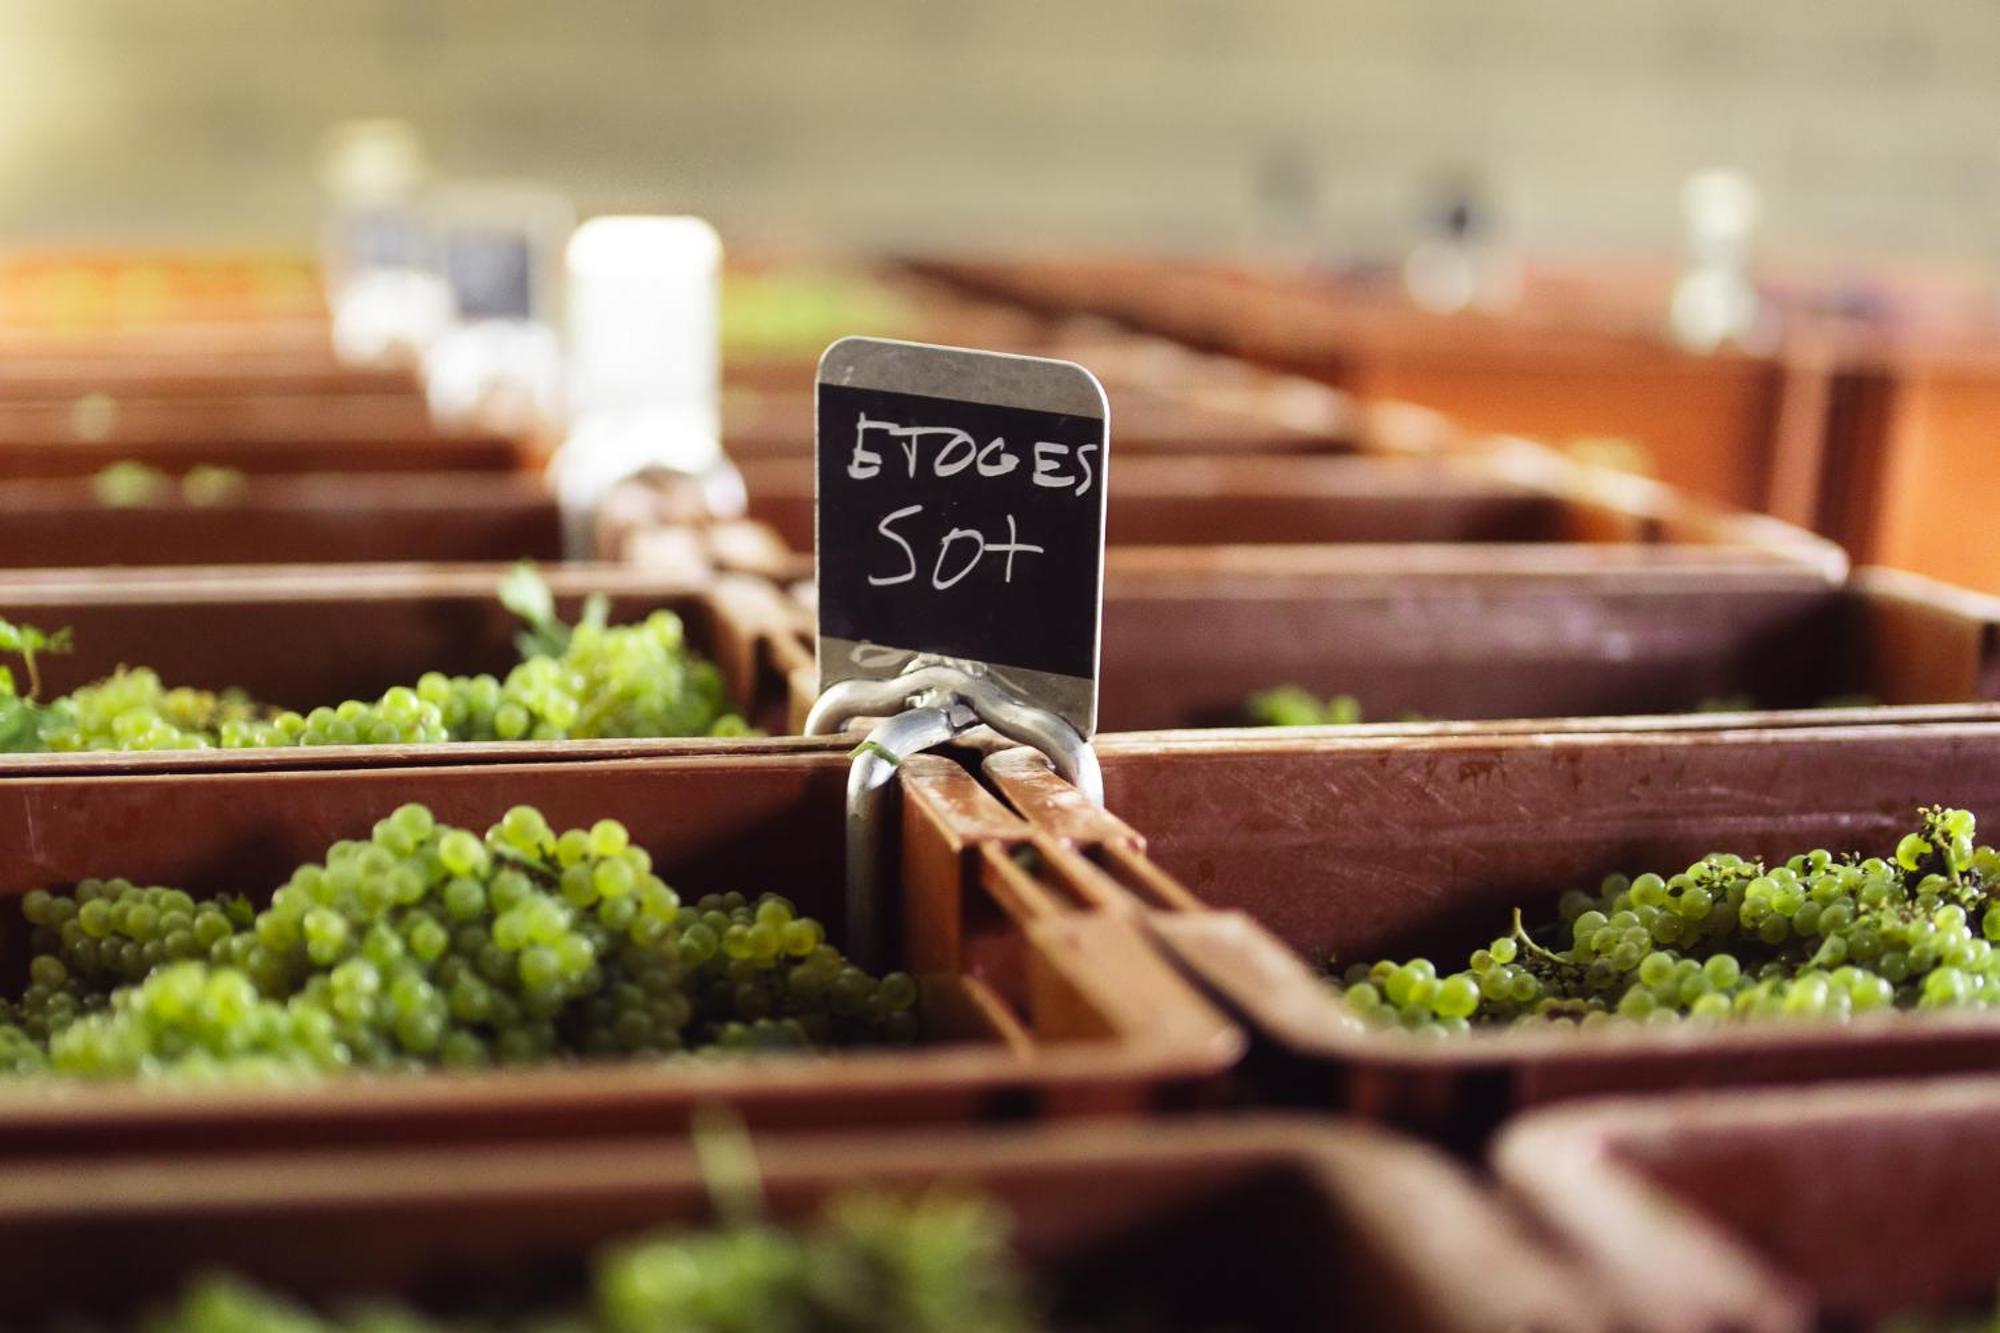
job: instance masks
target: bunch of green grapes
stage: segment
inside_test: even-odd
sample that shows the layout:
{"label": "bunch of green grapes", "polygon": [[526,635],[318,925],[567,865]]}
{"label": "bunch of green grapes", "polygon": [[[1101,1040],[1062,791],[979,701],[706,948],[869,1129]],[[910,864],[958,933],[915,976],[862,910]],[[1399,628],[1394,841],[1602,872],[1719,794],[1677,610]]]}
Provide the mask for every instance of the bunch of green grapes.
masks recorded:
{"label": "bunch of green grapes", "polygon": [[877,982],[824,941],[824,929],[781,897],[767,894],[753,903],[737,893],[706,896],[680,916],[682,958],[691,969],[698,1019],[706,1024],[716,1043],[726,1048],[836,1044],[849,1041],[907,1043],[916,1037],[916,984],[907,973],[893,973]]}
{"label": "bunch of green grapes", "polygon": [[559,652],[528,656],[501,680],[488,675],[453,677],[431,672],[419,680],[415,693],[421,704],[436,710],[451,740],[549,740],[746,734],[747,726],[732,710],[718,669],[688,652],[681,618],[669,611],[656,611],[640,624],[610,628],[589,619],[572,630]]}
{"label": "bunch of green grapes", "polygon": [[[1247,719],[1252,725],[1285,727],[1359,724],[1365,720],[1357,698],[1348,694],[1333,695],[1325,700],[1298,685],[1286,685],[1251,694],[1244,707]],[[1700,699],[1686,712],[1705,713],[1753,711],[1762,706],[1752,695],[1738,693]],[[1874,706],[1880,701],[1866,694],[1845,694],[1828,697],[1810,707],[1832,709]],[[1421,712],[1406,712],[1396,719],[1401,722],[1421,722],[1434,720]]]}
{"label": "bunch of green grapes", "polygon": [[151,971],[169,962],[207,958],[214,945],[249,922],[248,901],[234,897],[200,903],[178,889],[139,886],[122,879],[82,881],[70,895],[57,895],[41,889],[23,896],[22,910],[31,928],[31,944],[36,952],[24,1001],[35,1004],[44,985],[52,997],[66,987],[102,988],[143,979]]}
{"label": "bunch of green grapes", "polygon": [[1359,724],[1364,720],[1358,700],[1353,695],[1339,694],[1322,701],[1317,695],[1297,685],[1286,685],[1258,692],[1246,701],[1245,712],[1253,725],[1280,727]]}
{"label": "bunch of green grapes", "polygon": [[[578,625],[564,625],[556,616],[553,595],[531,566],[521,566],[502,583],[502,600],[528,623],[519,640],[523,659],[502,678],[427,673],[412,686],[392,686],[375,701],[351,700],[301,713],[262,707],[240,690],[216,692],[169,687],[149,668],[124,669],[42,706],[0,689],[12,712],[0,708],[0,749],[137,751],[295,746],[746,735],[750,728],[732,708],[720,670],[690,651],[680,617],[661,609],[635,625],[609,626],[605,598],[591,598]],[[51,652],[68,641],[57,635],[46,641]],[[0,623],[0,630],[39,634]],[[0,651],[12,641],[0,634]],[[0,687],[12,680],[0,670]]]}
{"label": "bunch of green grapes", "polygon": [[[411,687],[399,686],[387,690],[376,703],[349,700],[333,708],[319,707],[304,715],[282,712],[271,725],[278,737],[294,737],[293,743],[304,745],[401,744],[435,743],[453,739],[436,706],[424,700]],[[282,740],[264,743],[287,743]]]}
{"label": "bunch of green grapes", "polygon": [[375,824],[368,839],[339,842],[276,889],[262,912],[236,897],[202,902],[179,890],[92,879],[68,895],[36,890],[21,900],[30,928],[29,983],[19,1002],[1,1015],[0,1066],[23,1065],[22,1042],[45,1048],[53,1071],[91,1077],[241,1067],[245,1072],[511,1064],[574,1054],[666,1055],[700,1047],[809,1047],[915,1039],[917,986],[906,973],[871,978],[825,942],[824,928],[775,895],[752,903],[733,893],[685,906],[617,820],[557,833],[537,809],[517,805],[483,836],[439,823],[425,806],[407,804]]}
{"label": "bunch of green grapes", "polygon": [[432,743],[452,739],[437,708],[408,687],[393,687],[376,702],[351,701],[301,714],[262,708],[241,691],[212,692],[165,686],[151,669],[123,669],[101,682],[78,689],[49,706],[53,720],[42,727],[43,747],[56,752],[103,750],[142,751],[175,749],[248,748],[300,745]]}
{"label": "bunch of green grapes", "polygon": [[976,1198],[936,1192],[913,1201],[863,1194],[836,1199],[814,1226],[799,1231],[758,1224],[714,1232],[651,1238],[612,1250],[596,1269],[595,1327],[606,1333],[649,1333],[653,1330],[695,1328],[717,1333],[758,1333],[771,1329],[827,1330],[896,1330],[900,1333],[1027,1333],[1044,1327],[1008,1245],[1008,1218],[997,1208]]}
{"label": "bunch of green grapes", "polygon": [[0,1075],[20,1075],[40,1073],[47,1069],[47,1057],[43,1044],[36,1036],[14,1018],[10,1007],[0,1002]]}
{"label": "bunch of green grapes", "polygon": [[238,469],[212,465],[194,465],[178,481],[166,471],[136,460],[125,460],[108,465],[91,477],[94,498],[105,507],[126,508],[160,504],[178,494],[185,503],[198,507],[213,507],[240,499],[248,484],[247,476]]}
{"label": "bunch of green grapes", "polygon": [[703,1333],[1029,1333],[1046,1328],[1010,1242],[1010,1221],[1002,1209],[980,1198],[936,1192],[911,1200],[864,1194],[834,1199],[822,1216],[799,1228],[756,1221],[716,1230],[659,1234],[608,1248],[594,1258],[588,1298],[569,1309],[492,1322],[440,1321],[412,1309],[378,1302],[328,1317],[230,1277],[211,1277],[195,1283],[174,1307],[146,1321],[148,1333],[498,1333],[651,1333],[661,1330],[698,1330]]}
{"label": "bunch of green grapes", "polygon": [[169,688],[148,668],[121,669],[103,681],[77,689],[51,705],[52,718],[42,726],[42,744],[50,751],[191,749],[213,747],[223,729],[254,723],[262,710],[241,691],[210,692],[183,687]]}
{"label": "bunch of green grapes", "polygon": [[122,460],[103,467],[90,478],[93,496],[100,505],[112,508],[129,508],[157,503],[172,493],[173,479],[163,470],[136,460]]}
{"label": "bunch of green grapes", "polygon": [[344,1062],[333,1020],[320,1006],[297,999],[282,1002],[261,996],[249,978],[238,969],[188,961],[161,966],[137,983],[115,989],[104,1008],[78,1018],[50,1035],[47,1066],[53,1071],[91,1077],[128,1077],[168,1069],[183,1079],[277,1077],[334,1069]]}
{"label": "bunch of green grapes", "polygon": [[1776,1017],[1839,1018],[1889,1010],[2000,1007],[2000,905],[1989,886],[2000,883],[2000,851],[1976,844],[1972,814],[1933,806],[1888,857],[1839,856],[1817,849],[1775,866],[1729,854],[1713,854],[1673,875],[1610,876],[1595,895],[1572,890],[1561,899],[1558,920],[1528,931],[1516,911],[1513,930],[1472,954],[1464,970],[1444,974],[1425,958],[1348,968],[1340,988],[1347,1008],[1374,1024],[1447,1035],[1473,1025],[1570,1020],[1590,1026],[1619,1019],[1667,1023]]}

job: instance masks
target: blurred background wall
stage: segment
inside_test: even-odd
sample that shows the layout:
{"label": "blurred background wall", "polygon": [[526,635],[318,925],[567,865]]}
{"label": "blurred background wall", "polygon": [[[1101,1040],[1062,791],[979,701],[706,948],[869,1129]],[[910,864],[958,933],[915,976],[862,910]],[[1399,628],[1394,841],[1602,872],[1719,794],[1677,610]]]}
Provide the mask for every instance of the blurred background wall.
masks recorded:
{"label": "blurred background wall", "polygon": [[2000,256],[2000,7],[1982,0],[997,0],[321,0],[0,0],[0,240],[190,237],[212,242],[303,239],[315,214],[311,156],[326,125],[352,115],[403,115],[419,125],[445,174],[538,176],[570,189],[583,209],[699,210],[739,238],[913,247],[1091,244],[1205,250],[1315,243],[1362,249],[1398,243],[1450,175],[1474,173],[1517,238],[1568,252],[1673,247],[1680,180],[1700,166],[1742,167],[1766,194],[1765,244],[1795,253],[1863,249],[1987,262]]}

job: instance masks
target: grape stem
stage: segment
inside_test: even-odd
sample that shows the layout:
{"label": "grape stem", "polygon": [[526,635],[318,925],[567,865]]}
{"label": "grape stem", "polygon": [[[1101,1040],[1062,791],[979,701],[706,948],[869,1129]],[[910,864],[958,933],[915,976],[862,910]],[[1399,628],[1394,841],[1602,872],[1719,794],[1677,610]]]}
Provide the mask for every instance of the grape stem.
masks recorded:
{"label": "grape stem", "polygon": [[762,1221],[766,1211],[763,1178],[755,1149],[743,1121],[733,1110],[713,1105],[697,1107],[692,1128],[692,1145],[714,1209],[725,1225],[735,1228],[751,1227]]}
{"label": "grape stem", "polygon": [[25,665],[29,687],[26,698],[31,701],[39,697],[41,686],[37,657],[38,653],[62,654],[70,651],[72,646],[71,630],[64,628],[49,634],[31,625],[15,625],[0,618],[0,652],[10,652],[19,656]]}
{"label": "grape stem", "polygon": [[1521,910],[1517,905],[1512,911],[1512,926],[1511,935],[1526,952],[1557,967],[1578,971],[1584,970],[1581,964],[1566,958],[1540,944],[1533,939],[1525,926]]}
{"label": "grape stem", "polygon": [[903,758],[871,739],[864,741],[849,752],[849,759],[856,759],[871,753],[893,767],[900,767]]}

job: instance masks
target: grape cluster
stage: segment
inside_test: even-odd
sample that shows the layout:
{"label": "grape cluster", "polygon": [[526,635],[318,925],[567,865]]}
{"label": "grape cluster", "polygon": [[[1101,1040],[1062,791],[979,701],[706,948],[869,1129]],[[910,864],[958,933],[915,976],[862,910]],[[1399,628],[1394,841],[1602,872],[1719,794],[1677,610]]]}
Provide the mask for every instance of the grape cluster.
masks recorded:
{"label": "grape cluster", "polygon": [[771,894],[751,903],[739,893],[706,896],[680,916],[682,960],[689,966],[698,1015],[710,1024],[717,1045],[726,1048],[836,1044],[849,1041],[909,1042],[916,1037],[916,982],[907,973],[893,973],[877,981],[824,942],[824,929],[813,919],[798,917],[792,903]]}
{"label": "grape cluster", "polygon": [[1284,685],[1253,694],[1245,703],[1245,713],[1253,725],[1282,727],[1359,724],[1364,720],[1357,697],[1343,693],[1322,700],[1312,692],[1296,685]]}
{"label": "grape cluster", "polygon": [[22,906],[37,951],[23,1003],[35,1007],[73,989],[72,982],[98,989],[143,979],[151,971],[170,962],[207,958],[214,945],[248,923],[251,913],[246,899],[230,898],[198,903],[182,890],[139,886],[122,879],[82,881],[69,896],[38,889],[24,896]]}
{"label": "grape cluster", "polygon": [[79,689],[38,709],[36,747],[52,751],[254,748],[300,745],[415,744],[451,742],[750,735],[744,719],[733,711],[719,669],[690,652],[679,616],[661,609],[635,625],[608,626],[604,600],[593,598],[580,624],[570,628],[554,619],[553,599],[530,569],[509,576],[515,595],[528,580],[533,629],[522,637],[524,658],[502,678],[427,673],[413,686],[393,686],[376,701],[351,700],[302,713],[262,708],[242,692],[168,688],[150,668],[121,669],[105,680]]}
{"label": "grape cluster", "polygon": [[[1244,703],[1244,714],[1251,725],[1283,727],[1341,725],[1357,725],[1365,720],[1357,697],[1345,693],[1323,699],[1298,685],[1285,685],[1254,693]],[[1742,693],[1702,698],[1684,712],[1705,713],[1753,711],[1765,706],[1752,696]],[[1875,706],[1881,701],[1867,694],[1851,693],[1831,696],[1809,706],[1816,709],[1837,709]],[[1395,720],[1402,722],[1421,722],[1438,720],[1418,712],[1405,712]],[[1660,709],[1652,711],[1671,712],[1676,710]]]}
{"label": "grape cluster", "polygon": [[661,609],[636,625],[609,627],[590,614],[569,633],[559,652],[530,654],[501,680],[489,675],[453,677],[431,672],[419,680],[415,692],[419,703],[436,709],[448,736],[455,740],[540,740],[747,734],[747,724],[732,712],[720,673],[712,663],[694,657],[687,648],[683,623],[676,614]]}
{"label": "grape cluster", "polygon": [[720,1333],[761,1333],[765,1330],[896,1330],[900,1333],[1027,1333],[1042,1328],[1009,1248],[1007,1219],[996,1207],[974,1198],[935,1192],[911,1202],[867,1193],[836,1199],[816,1225],[801,1231],[756,1224],[717,1232],[650,1238],[613,1250],[598,1262],[595,1327],[610,1333],[649,1333],[653,1330],[691,1328]]}
{"label": "grape cluster", "polygon": [[[420,698],[414,689],[399,685],[388,690],[374,704],[351,700],[334,707],[319,707],[302,716],[295,713],[280,714],[270,725],[276,738],[293,738],[300,745],[405,744],[434,743],[452,739],[437,706]],[[284,739],[251,740],[250,744],[286,744]],[[228,746],[233,738],[225,735],[222,742]]]}
{"label": "grape cluster", "polygon": [[41,742],[49,751],[194,749],[214,746],[223,730],[255,724],[261,709],[241,691],[210,692],[183,687],[168,688],[151,668],[122,668],[104,680],[78,689],[49,705],[49,719],[43,724]]}
{"label": "grape cluster", "polygon": [[48,1066],[55,1071],[91,1077],[128,1077],[170,1068],[182,1079],[275,1077],[334,1068],[342,1062],[333,1023],[322,1009],[296,999],[286,1003],[263,997],[248,977],[236,969],[189,961],[162,966],[136,984],[116,989],[104,1009],[77,1019],[51,1034]]}
{"label": "grape cluster", "polygon": [[1839,856],[1817,849],[1775,866],[1730,854],[1712,854],[1674,875],[1609,876],[1595,895],[1573,890],[1561,897],[1558,921],[1529,931],[1516,911],[1513,929],[1472,954],[1464,970],[1442,975],[1429,959],[1356,965],[1345,972],[1340,989],[1347,1008],[1368,1022],[1438,1035],[1466,1031],[1471,1025],[1570,1021],[1590,1026],[1618,1019],[1664,1023],[1782,1017],[1843,1019],[1889,1009],[2000,1008],[2000,901],[1989,886],[2000,884],[2000,851],[1975,844],[1975,819],[1968,811],[1931,807],[1888,857]]}
{"label": "grape cluster", "polygon": [[148,1333],[567,1333],[657,1333],[661,1330],[737,1333],[1030,1333],[1046,1329],[1010,1241],[1010,1222],[1003,1210],[979,1197],[935,1192],[908,1200],[864,1193],[835,1198],[821,1216],[798,1228],[757,1221],[709,1231],[658,1234],[607,1248],[593,1258],[587,1298],[564,1310],[493,1320],[438,1320],[407,1307],[378,1302],[325,1316],[233,1277],[209,1277],[193,1284],[175,1305],[144,1322]]}
{"label": "grape cluster", "polygon": [[557,833],[537,809],[517,805],[483,836],[439,823],[425,806],[407,804],[376,823],[367,839],[334,843],[322,862],[300,866],[257,913],[242,898],[199,901],[182,891],[115,880],[87,880],[68,895],[39,890],[23,896],[33,957],[22,998],[0,1014],[0,1068],[39,1068],[92,1077],[170,1071],[388,1069],[539,1061],[570,1054],[663,1056],[701,1047],[774,1048],[915,1040],[917,986],[906,973],[871,978],[825,942],[824,928],[780,897],[725,894],[684,905],[617,820]]}
{"label": "grape cluster", "polygon": [[23,1075],[43,1072],[47,1066],[46,1053],[41,1043],[27,1030],[15,1021],[6,1007],[0,1005],[0,1075]]}
{"label": "grape cluster", "polygon": [[194,465],[178,480],[163,470],[135,460],[126,460],[108,465],[93,475],[91,481],[94,498],[105,507],[126,508],[159,504],[169,501],[177,494],[188,505],[209,508],[239,500],[247,487],[247,476],[237,469],[212,465]]}

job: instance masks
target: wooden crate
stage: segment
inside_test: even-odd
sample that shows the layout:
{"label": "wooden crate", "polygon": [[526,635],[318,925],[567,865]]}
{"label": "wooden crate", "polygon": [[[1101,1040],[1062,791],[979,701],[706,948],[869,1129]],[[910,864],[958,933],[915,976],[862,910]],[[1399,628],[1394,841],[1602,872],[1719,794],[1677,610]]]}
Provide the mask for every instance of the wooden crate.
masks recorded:
{"label": "wooden crate", "polygon": [[[384,1143],[568,1140],[678,1132],[702,1106],[731,1105],[754,1124],[824,1128],[1132,1111],[1193,1100],[1240,1056],[1241,1035],[1181,982],[1128,923],[1065,910],[1064,861],[1033,854],[1041,839],[949,758],[921,755],[903,766],[887,864],[894,964],[918,976],[926,1042],[915,1049],[852,1050],[822,1057],[634,1063],[590,1062],[473,1074],[356,1075],[288,1085],[60,1084],[36,1080],[0,1081],[0,1158],[56,1154],[212,1153]],[[780,891],[844,939],[842,870],[848,761],[842,751],[811,747],[793,752],[656,756],[643,760],[359,770],[0,776],[0,897],[110,874],[183,887],[198,896],[224,891],[262,895],[339,838],[365,837],[376,820],[406,801],[424,801],[443,822],[484,829],[517,802],[537,805],[558,829],[618,818],[680,893]],[[24,922],[0,914],[0,975],[19,978]]]}
{"label": "wooden crate", "polygon": [[1105,873],[1077,881],[1109,913],[1142,917],[1165,949],[1260,1038],[1253,1064],[1264,1097],[1351,1110],[1463,1145],[1476,1143],[1511,1111],[1581,1095],[2000,1069],[2000,1015],[1887,1015],[1846,1025],[1767,1023],[1720,1028],[1502,1029],[1436,1043],[1366,1027],[1333,999],[1316,965],[1425,956],[1448,963],[1507,929],[1511,908],[1541,920],[1567,888],[1594,888],[1607,872],[1675,869],[1715,850],[1781,858],[1816,846],[1887,851],[1927,803],[1959,805],[1991,818],[2000,806],[2000,724],[1989,711],[1985,720],[1869,727],[1356,737],[1217,732],[1181,739],[1100,737],[1109,815],[1086,804],[1032,752],[1012,750],[988,760],[988,773],[1018,810],[1096,862]]}
{"label": "wooden crate", "polygon": [[[504,674],[519,658],[513,639],[521,624],[497,599],[506,565],[426,566],[355,565],[17,572],[0,578],[0,618],[74,632],[75,652],[43,659],[43,695],[51,697],[104,677],[121,665],[152,667],[166,684],[216,690],[239,687],[261,702],[304,710],[353,698],[373,700],[392,685],[413,685],[427,671]],[[771,588],[757,580],[582,564],[544,569],[563,616],[573,619],[591,592],[609,595],[613,623],[630,622],[662,607],[682,616],[693,651],[714,662],[747,718],[783,725],[786,687],[778,672],[795,664],[773,645],[782,608]],[[486,745],[361,746],[248,751],[0,756],[0,767],[194,765],[455,762],[498,754],[533,755],[608,742],[517,742]],[[670,749],[690,742],[660,741]]]}
{"label": "wooden crate", "polygon": [[[1225,1123],[1123,1124],[803,1137],[760,1134],[752,1145],[770,1213],[781,1222],[809,1217],[830,1198],[857,1190],[910,1194],[933,1188],[981,1192],[1012,1217],[1016,1252],[1059,1316],[1117,1318],[1121,1304],[1157,1330],[1227,1327],[1262,1333],[1316,1326],[1466,1333],[1506,1328],[1578,1333],[1609,1329],[1607,1309],[1574,1269],[1551,1256],[1464,1171],[1408,1143],[1358,1128],[1249,1117]],[[681,1143],[644,1140],[610,1147],[578,1143],[534,1151],[347,1152],[316,1159],[263,1156],[196,1164],[71,1162],[10,1170],[0,1201],[0,1316],[33,1321],[69,1304],[117,1311],[172,1292],[192,1273],[223,1267],[304,1297],[337,1302],[360,1291],[450,1305],[453,1295],[511,1296],[518,1305],[575,1296],[585,1255],[610,1241],[713,1222],[703,1166]],[[91,1260],[115,1245],[122,1259],[109,1269]]]}
{"label": "wooden crate", "polygon": [[1991,1318],[2000,1271],[1994,1168],[2000,1137],[2000,1080],[1970,1079],[1600,1102],[1536,1113],[1512,1125],[1495,1145],[1492,1162],[1506,1189],[1614,1291],[1632,1329],[1679,1333],[1802,1333],[1823,1328],[1874,1327],[1899,1316]]}

